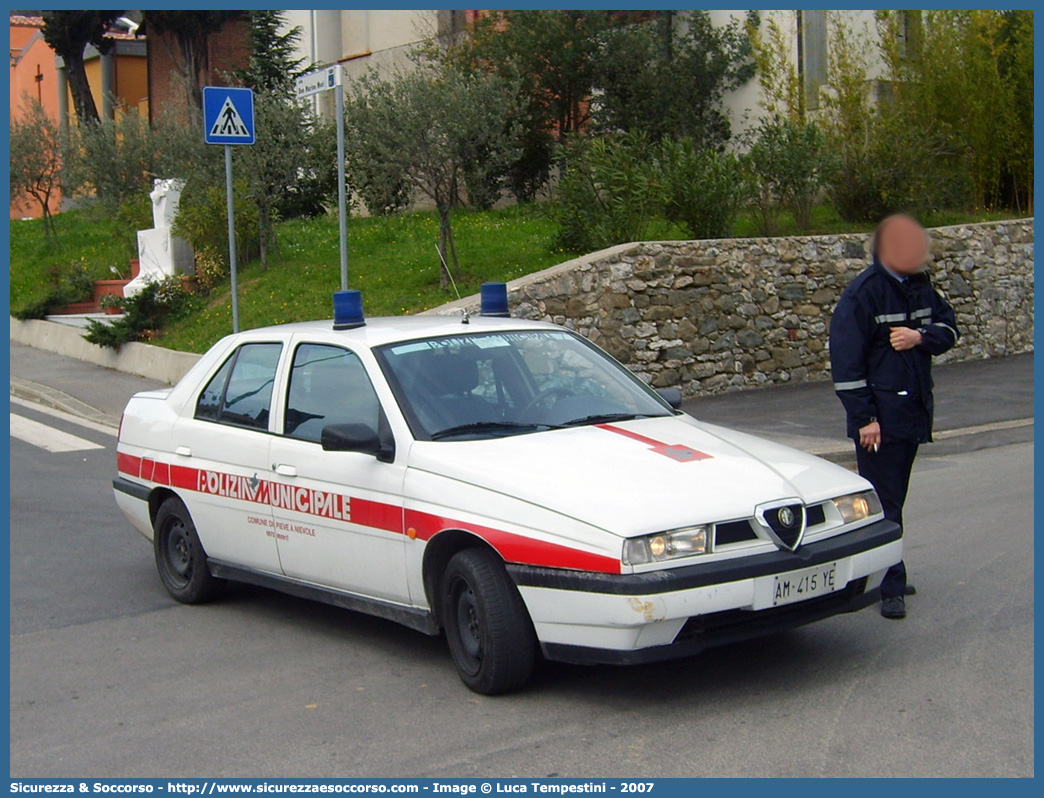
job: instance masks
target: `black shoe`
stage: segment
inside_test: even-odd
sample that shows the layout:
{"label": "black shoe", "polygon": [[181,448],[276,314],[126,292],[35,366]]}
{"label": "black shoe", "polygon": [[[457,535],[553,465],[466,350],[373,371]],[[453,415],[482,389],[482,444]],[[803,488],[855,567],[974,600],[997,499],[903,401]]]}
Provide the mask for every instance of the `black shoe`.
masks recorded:
{"label": "black shoe", "polygon": [[901,619],[906,617],[905,601],[902,596],[893,596],[882,599],[881,610],[881,615],[886,618],[893,619]]}
{"label": "black shoe", "polygon": [[917,590],[915,586],[911,584],[907,584],[905,588],[904,595],[908,596],[917,595]]}

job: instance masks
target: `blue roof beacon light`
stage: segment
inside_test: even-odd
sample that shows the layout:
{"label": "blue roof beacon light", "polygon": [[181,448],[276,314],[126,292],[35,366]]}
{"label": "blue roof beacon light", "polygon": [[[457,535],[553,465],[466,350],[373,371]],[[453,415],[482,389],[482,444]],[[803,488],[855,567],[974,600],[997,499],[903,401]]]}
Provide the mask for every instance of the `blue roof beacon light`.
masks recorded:
{"label": "blue roof beacon light", "polygon": [[480,312],[482,316],[497,317],[510,317],[506,282],[490,282],[481,284],[481,307]]}
{"label": "blue roof beacon light", "polygon": [[361,291],[348,289],[334,292],[333,296],[334,318],[333,330],[344,330],[365,326],[365,318],[363,312]]}

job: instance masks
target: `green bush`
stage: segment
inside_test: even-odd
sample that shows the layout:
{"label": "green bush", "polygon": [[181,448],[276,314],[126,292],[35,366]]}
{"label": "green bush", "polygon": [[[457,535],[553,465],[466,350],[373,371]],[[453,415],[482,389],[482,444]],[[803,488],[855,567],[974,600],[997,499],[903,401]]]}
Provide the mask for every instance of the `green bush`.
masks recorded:
{"label": "green bush", "polygon": [[552,214],[559,226],[558,245],[569,250],[589,251],[644,238],[649,225],[664,205],[663,187],[657,178],[653,148],[645,135],[628,133],[585,140],[574,138],[556,156],[561,173]]}
{"label": "green bush", "polygon": [[121,304],[123,315],[110,323],[89,320],[84,338],[90,342],[103,347],[117,349],[123,344],[151,337],[170,321],[182,317],[192,307],[192,296],[182,288],[180,278],[176,276],[149,283],[138,293],[123,300]]}
{"label": "green bush", "polygon": [[195,251],[195,276],[198,289],[204,294],[208,294],[229,275],[229,269],[226,257],[211,247],[207,246]]}
{"label": "green bush", "polygon": [[778,116],[764,121],[754,128],[752,141],[746,158],[751,178],[751,189],[750,197],[759,217],[763,235],[772,235],[776,231],[779,213],[783,209],[790,209],[800,230],[809,230],[812,208],[831,171],[830,158],[823,134],[815,124],[798,122]]}
{"label": "green bush", "polygon": [[658,159],[660,177],[666,193],[664,212],[667,219],[681,226],[693,239],[722,238],[731,234],[735,218],[744,190],[739,160],[734,154],[698,148],[690,137],[675,141],[666,138],[660,145]]}
{"label": "green bush", "polygon": [[[208,250],[219,253],[227,264],[228,242],[227,204],[225,187],[216,185],[201,186],[188,183],[182,195],[173,229],[174,234],[186,239],[196,251]],[[234,189],[235,231],[238,263],[243,263],[257,257],[259,250],[259,233],[257,207],[248,199],[245,186],[237,180]]]}
{"label": "green bush", "polygon": [[85,263],[78,262],[73,264],[48,266],[44,271],[47,292],[36,296],[20,307],[12,310],[10,315],[23,320],[44,318],[53,308],[67,305],[76,302],[86,302],[94,299],[94,281]]}

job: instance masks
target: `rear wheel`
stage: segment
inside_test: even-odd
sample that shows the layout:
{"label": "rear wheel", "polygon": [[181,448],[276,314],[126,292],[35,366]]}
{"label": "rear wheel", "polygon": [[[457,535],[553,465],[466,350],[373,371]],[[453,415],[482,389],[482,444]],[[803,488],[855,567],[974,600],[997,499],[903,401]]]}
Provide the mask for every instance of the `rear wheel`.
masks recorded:
{"label": "rear wheel", "polygon": [[451,654],[461,679],[470,689],[483,694],[499,694],[519,689],[528,681],[532,672],[536,650],[536,639],[532,624],[519,592],[508,576],[500,559],[490,550],[472,547],[459,552],[450,559],[443,576],[440,597],[441,614]]}
{"label": "rear wheel", "polygon": [[154,521],[154,551],[156,564],[161,580],[168,591],[177,601],[188,604],[202,603],[214,599],[225,587],[225,581],[212,576],[209,570],[206,554],[200,542],[190,515],[181,500],[170,498],[160,506]]}

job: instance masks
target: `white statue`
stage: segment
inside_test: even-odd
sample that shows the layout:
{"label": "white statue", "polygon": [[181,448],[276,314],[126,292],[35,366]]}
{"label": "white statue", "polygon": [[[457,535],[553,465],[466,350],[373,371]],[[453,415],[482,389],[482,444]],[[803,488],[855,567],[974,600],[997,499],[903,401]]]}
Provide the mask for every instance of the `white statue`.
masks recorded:
{"label": "white statue", "polygon": [[176,178],[155,179],[153,189],[149,196],[152,202],[152,212],[155,229],[168,228],[172,227],[178,208],[180,200],[180,196],[185,184],[185,180]]}
{"label": "white statue", "polygon": [[140,271],[138,276],[124,287],[124,296],[131,296],[139,292],[147,284],[179,273],[194,274],[194,254],[190,245],[183,239],[173,236],[171,231],[177,212],[185,180],[177,178],[154,179],[154,187],[149,196],[152,202],[154,228],[137,232]]}

